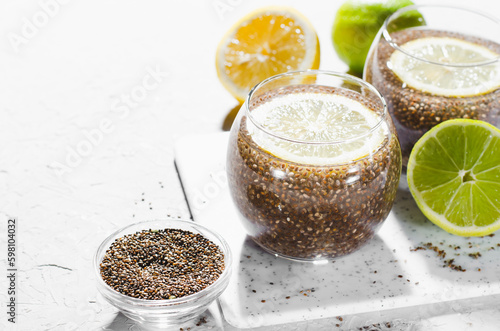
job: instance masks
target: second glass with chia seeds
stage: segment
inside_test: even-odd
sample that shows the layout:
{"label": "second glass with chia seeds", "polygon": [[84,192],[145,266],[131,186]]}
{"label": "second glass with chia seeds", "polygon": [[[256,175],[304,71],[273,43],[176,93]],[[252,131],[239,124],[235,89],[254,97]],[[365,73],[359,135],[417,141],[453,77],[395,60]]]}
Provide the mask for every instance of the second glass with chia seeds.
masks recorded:
{"label": "second glass with chia seeds", "polygon": [[[423,134],[434,126],[446,120],[456,118],[476,119],[484,120],[500,128],[500,22],[495,18],[466,9],[444,6],[423,5],[406,7],[398,11],[387,19],[372,46],[365,65],[364,78],[383,94],[397,130],[401,145],[404,168],[407,163],[409,155],[414,145]],[[416,26],[407,28],[407,24],[418,22]]]}
{"label": "second glass with chia seeds", "polygon": [[318,71],[284,73],[267,79],[252,90],[232,127],[228,149],[227,168],[230,191],[242,221],[250,237],[266,250],[278,256],[298,260],[312,261],[333,259],[350,253],[360,248],[372,238],[390,212],[394,201],[401,171],[401,152],[395,129],[387,112],[384,100],[372,86],[354,77],[337,73]]}

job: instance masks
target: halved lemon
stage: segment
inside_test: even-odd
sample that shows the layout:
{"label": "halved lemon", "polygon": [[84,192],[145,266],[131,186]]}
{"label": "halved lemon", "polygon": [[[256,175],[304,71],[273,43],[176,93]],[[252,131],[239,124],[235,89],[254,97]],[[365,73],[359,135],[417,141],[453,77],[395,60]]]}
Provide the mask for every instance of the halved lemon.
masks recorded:
{"label": "halved lemon", "polygon": [[295,70],[318,69],[320,58],[319,40],[313,27],[305,17],[294,9],[285,7],[265,7],[257,10],[243,18],[230,28],[219,44],[216,53],[216,66],[218,77],[225,88],[238,100],[243,102],[251,88],[263,80],[277,74]]}
{"label": "halved lemon", "polygon": [[[315,165],[345,164],[369,155],[378,149],[389,132],[387,126],[381,122],[381,116],[354,99],[339,94],[313,93],[304,92],[289,94],[274,98],[252,110],[250,115],[252,120],[247,123],[247,128],[253,139],[259,146],[274,155],[283,159],[297,163]],[[253,123],[257,123],[261,128],[256,127]]]}
{"label": "halved lemon", "polygon": [[500,229],[500,130],[485,122],[477,120],[455,119],[446,121],[436,126],[422,136],[413,149],[409,158],[407,174],[409,188],[419,207],[429,220],[450,233],[463,236],[480,236],[489,234]]}
{"label": "halved lemon", "polygon": [[[398,50],[394,51],[390,59],[389,66],[400,79],[409,86],[418,90],[440,96],[462,97],[479,95],[488,93],[500,87],[500,55],[481,45],[456,38],[446,37],[424,37],[407,42],[400,47],[415,57],[410,56]],[[485,63],[489,61],[495,62],[490,64],[474,65],[478,63]]]}

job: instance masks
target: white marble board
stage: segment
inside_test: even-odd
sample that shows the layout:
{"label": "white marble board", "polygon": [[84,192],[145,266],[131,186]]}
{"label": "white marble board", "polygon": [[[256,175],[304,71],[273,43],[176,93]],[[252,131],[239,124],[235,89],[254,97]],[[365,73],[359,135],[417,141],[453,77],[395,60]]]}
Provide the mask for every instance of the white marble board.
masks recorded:
{"label": "white marble board", "polygon": [[[461,303],[486,301],[493,302],[500,300],[500,235],[481,238],[465,238],[448,234],[431,223],[421,214],[404,184],[401,184],[393,210],[377,235],[370,243],[360,250],[335,262],[322,265],[294,262],[272,256],[255,245],[246,235],[241,225],[229,194],[225,173],[225,162],[228,133],[186,136],[177,140],[175,146],[175,161],[190,208],[194,220],[221,233],[232,248],[234,263],[233,275],[230,284],[219,300],[225,320],[237,328],[251,328],[325,318],[391,311],[408,311],[408,307],[416,307],[414,313],[424,318],[432,315],[436,304],[449,303],[448,307],[452,310]],[[432,249],[413,250],[429,242],[447,255],[442,257]],[[453,264],[467,271],[458,271],[444,265],[449,259],[454,259]]]}

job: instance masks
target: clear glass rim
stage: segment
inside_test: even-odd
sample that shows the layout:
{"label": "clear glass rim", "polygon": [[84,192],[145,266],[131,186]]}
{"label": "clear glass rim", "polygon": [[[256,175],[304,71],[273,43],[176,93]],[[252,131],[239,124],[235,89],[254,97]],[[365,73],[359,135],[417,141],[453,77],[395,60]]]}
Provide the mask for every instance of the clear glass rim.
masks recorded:
{"label": "clear glass rim", "polygon": [[[262,81],[253,87],[247,96],[245,104],[245,114],[258,129],[273,137],[293,143],[309,145],[324,145],[345,144],[357,140],[370,134],[377,130],[386,120],[387,114],[387,104],[382,94],[371,84],[357,77],[344,73],[322,70],[314,70],[310,69],[306,70],[290,71],[272,76]],[[286,77],[300,76],[301,75],[324,75],[343,79],[362,87],[369,89],[380,101],[382,105],[382,110],[379,121],[364,133],[346,139],[327,141],[308,141],[299,139],[295,139],[284,136],[267,129],[254,118],[250,109],[250,101],[256,92],[262,87],[270,82]]]}
{"label": "clear glass rim", "polygon": [[[98,284],[103,289],[112,297],[114,301],[134,306],[154,309],[155,308],[162,308],[177,307],[180,305],[188,305],[197,301],[201,304],[201,298],[216,294],[219,288],[223,287],[228,281],[231,274],[232,264],[232,253],[228,244],[222,236],[206,227],[192,221],[172,219],[160,219],[156,220],[141,221],[131,224],[121,228],[106,237],[99,246],[94,256],[94,269]],[[120,293],[107,284],[102,278],[100,272],[100,256],[102,252],[107,250],[112,242],[112,239],[117,237],[120,233],[126,230],[137,226],[144,225],[144,230],[149,229],[148,224],[156,223],[158,222],[169,222],[188,225],[198,230],[201,234],[208,233],[219,241],[221,248],[224,253],[224,259],[225,267],[223,272],[215,282],[202,290],[193,294],[174,299],[157,300],[136,298]]]}
{"label": "clear glass rim", "polygon": [[[423,62],[436,65],[450,67],[472,67],[490,65],[500,61],[500,55],[490,60],[471,63],[457,63],[451,64],[427,60],[414,55],[410,53],[395,42],[392,37],[390,32],[387,30],[389,22],[396,17],[409,11],[416,10],[423,8],[448,9],[459,10],[482,17],[494,23],[499,27],[498,31],[500,31],[500,20],[486,13],[480,12],[475,9],[466,7],[459,6],[443,5],[424,4],[420,5],[412,5],[401,8],[389,16],[384,22],[382,28],[382,33],[385,40],[395,49],[402,52],[406,55]],[[417,28],[424,29],[426,25]]]}

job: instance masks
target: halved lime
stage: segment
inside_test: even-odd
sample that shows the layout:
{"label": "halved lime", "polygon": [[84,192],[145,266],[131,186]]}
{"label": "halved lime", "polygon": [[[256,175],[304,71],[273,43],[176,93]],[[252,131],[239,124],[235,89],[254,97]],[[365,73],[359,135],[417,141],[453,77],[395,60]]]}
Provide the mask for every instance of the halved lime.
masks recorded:
{"label": "halved lime", "polygon": [[250,123],[248,130],[255,142],[270,153],[286,160],[303,164],[321,165],[332,164],[344,164],[368,155],[377,150],[381,145],[389,131],[387,125],[382,123],[381,115],[368,108],[362,103],[353,99],[339,94],[317,93],[309,93],[305,92],[288,94],[274,98],[251,111],[251,116],[254,122],[258,123],[263,130],[257,129]]}
{"label": "halved lime", "polygon": [[[415,89],[436,95],[458,97],[479,95],[488,93],[500,87],[500,61],[495,61],[500,55],[481,45],[456,38],[446,37],[426,37],[413,40],[404,44],[400,47],[411,56],[397,50],[391,56],[389,65],[396,75],[405,83]],[[489,60],[494,63],[487,64]]]}
{"label": "halved lime", "polygon": [[463,236],[480,236],[490,234],[500,228],[500,130],[485,122],[477,120],[453,119],[442,123],[436,126],[423,135],[412,150],[408,164],[407,177],[410,190],[420,209],[429,220],[450,233]]}

